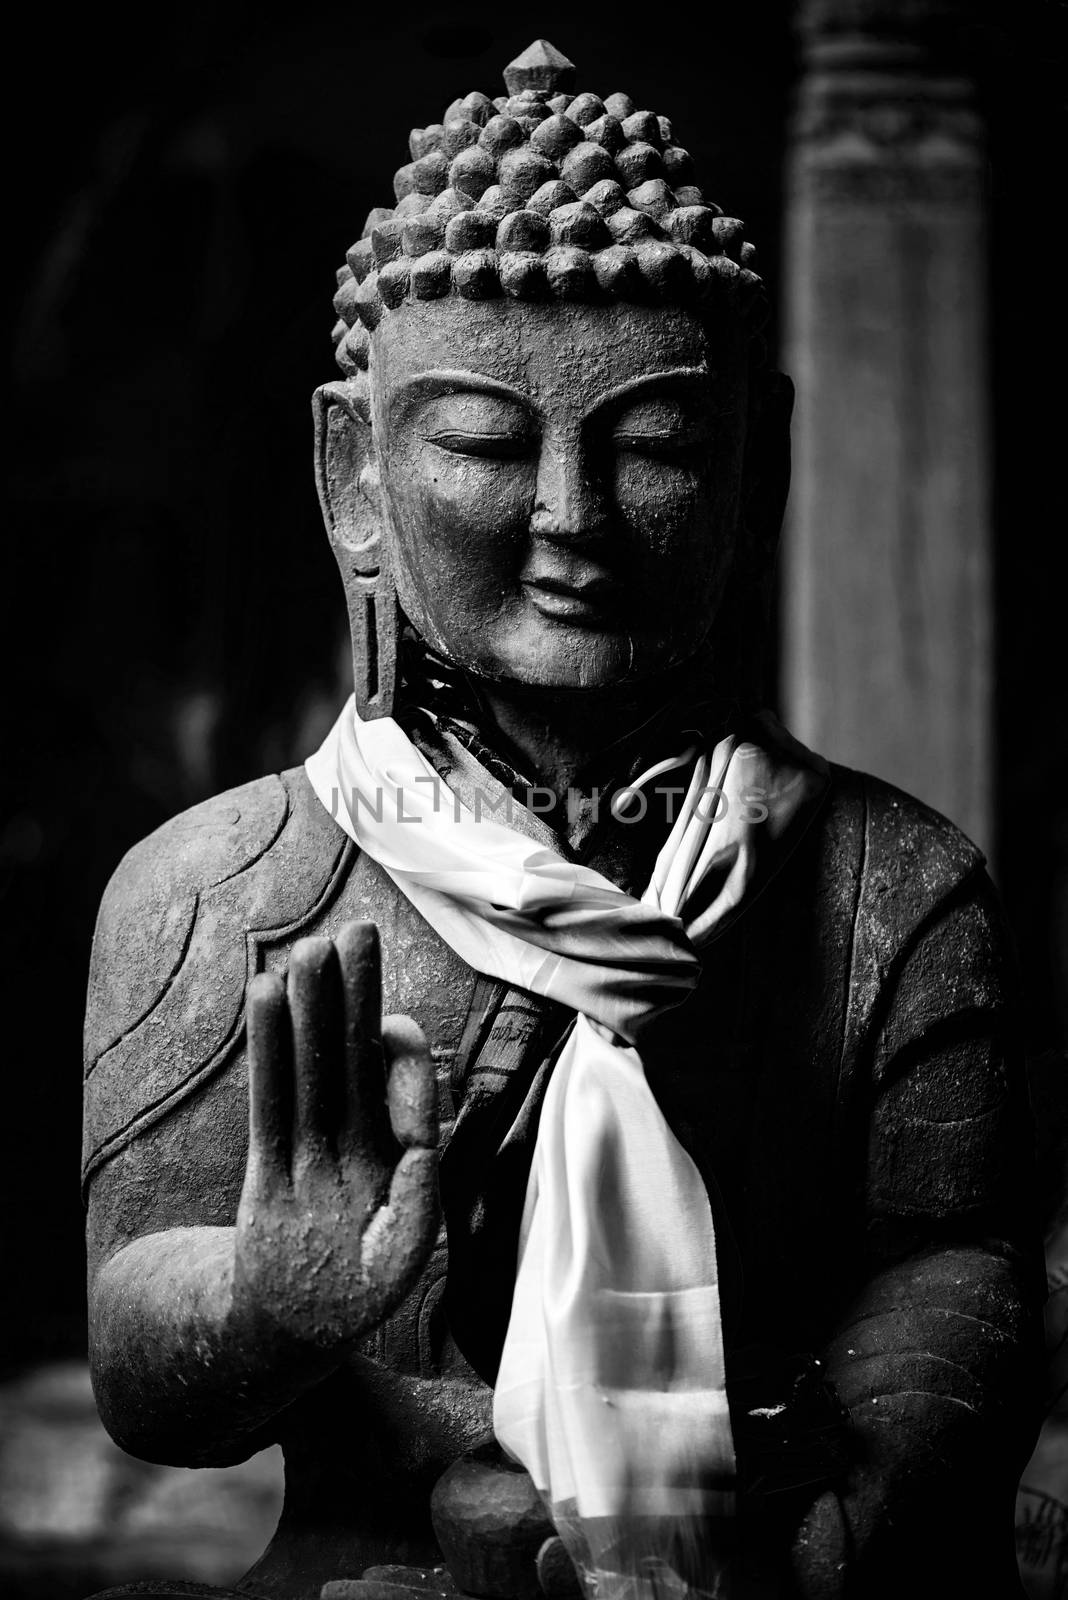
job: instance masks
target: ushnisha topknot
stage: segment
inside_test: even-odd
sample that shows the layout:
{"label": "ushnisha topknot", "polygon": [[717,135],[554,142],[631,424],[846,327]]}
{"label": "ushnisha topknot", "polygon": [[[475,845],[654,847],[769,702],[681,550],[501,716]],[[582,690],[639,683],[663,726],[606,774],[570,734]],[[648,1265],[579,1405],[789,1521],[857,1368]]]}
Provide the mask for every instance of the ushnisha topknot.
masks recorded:
{"label": "ushnisha topknot", "polygon": [[639,108],[627,94],[574,93],[575,66],[549,43],[539,39],[504,70],[507,94],[493,99],[476,90],[448,105],[441,122],[411,131],[410,161],[394,174],[395,207],[375,207],[337,276],[335,343],[338,364],[347,375],[368,367],[369,336],[386,312],[409,300],[455,295],[473,299],[507,296],[530,300],[624,301],[702,306],[724,296],[755,336],[768,314],[762,281],[752,269],[754,247],[743,240],[743,224],[703,197],[689,153],[676,142],[669,119]]}

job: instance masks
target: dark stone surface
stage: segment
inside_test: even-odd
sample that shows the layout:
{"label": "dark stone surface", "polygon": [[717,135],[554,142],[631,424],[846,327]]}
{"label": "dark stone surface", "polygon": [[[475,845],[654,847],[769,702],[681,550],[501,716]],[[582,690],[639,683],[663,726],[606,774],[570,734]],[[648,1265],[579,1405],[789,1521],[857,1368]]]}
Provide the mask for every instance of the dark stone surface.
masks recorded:
{"label": "dark stone surface", "polygon": [[582,1593],[581,1582],[561,1538],[554,1536],[545,1541],[537,1553],[536,1563],[539,1585],[547,1600],[578,1600]]}
{"label": "dark stone surface", "polygon": [[465,1454],[449,1468],[434,1487],[430,1508],[434,1532],[458,1588],[466,1594],[488,1600],[532,1600],[541,1592],[536,1556],[555,1529],[527,1473],[491,1445]]}

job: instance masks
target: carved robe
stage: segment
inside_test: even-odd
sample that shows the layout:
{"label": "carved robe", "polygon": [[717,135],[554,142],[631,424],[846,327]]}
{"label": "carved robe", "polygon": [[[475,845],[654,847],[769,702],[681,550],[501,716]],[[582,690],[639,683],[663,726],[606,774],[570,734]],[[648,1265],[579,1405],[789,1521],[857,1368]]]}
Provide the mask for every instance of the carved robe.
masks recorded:
{"label": "carved robe", "polygon": [[[764,889],[703,953],[700,987],[643,1040],[643,1060],[660,1105],[709,1185],[721,1258],[728,1365],[748,1366],[755,1346],[816,1354],[851,1417],[855,1491],[844,1516],[863,1549],[868,1594],[967,1592],[972,1573],[1013,1584],[1012,1494],[1035,1429],[1032,1386],[1041,1288],[1029,1208],[1029,1139],[1012,963],[999,907],[977,851],[947,821],[879,781],[836,767],[822,804]],[[85,1163],[91,1271],[134,1237],[175,1227],[234,1223],[247,1153],[244,991],[255,971],[284,969],[293,941],[363,917],[379,924],[385,1010],[412,1014],[430,1039],[439,1076],[445,1219],[437,1246],[409,1298],[348,1363],[262,1428],[204,1459],[225,1464],[279,1439],[287,1461],[286,1506],[276,1538],[243,1585],[254,1595],[312,1600],[330,1577],[355,1577],[371,1562],[437,1560],[426,1506],[432,1484],[453,1458],[488,1430],[490,1390],[510,1302],[519,1217],[544,1083],[568,1013],[474,974],[425,925],[381,870],[345,838],[298,769],[246,785],[177,817],[128,854],[107,891],[94,944],[86,1035]],[[626,839],[604,829],[589,862],[629,889],[640,888],[642,841]],[[785,1516],[754,1510],[758,1563],[772,1571],[792,1539],[800,1508]]]}

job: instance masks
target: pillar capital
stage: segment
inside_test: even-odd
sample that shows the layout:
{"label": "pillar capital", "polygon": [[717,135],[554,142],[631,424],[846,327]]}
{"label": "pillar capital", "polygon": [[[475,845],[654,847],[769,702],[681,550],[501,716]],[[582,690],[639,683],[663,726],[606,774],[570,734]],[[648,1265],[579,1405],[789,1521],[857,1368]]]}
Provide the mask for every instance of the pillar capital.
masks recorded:
{"label": "pillar capital", "polygon": [[985,181],[983,122],[976,106],[974,87],[952,44],[967,14],[957,0],[802,0],[795,14],[804,63],[791,118],[791,146],[795,185],[816,192],[825,203],[896,205],[972,202]]}

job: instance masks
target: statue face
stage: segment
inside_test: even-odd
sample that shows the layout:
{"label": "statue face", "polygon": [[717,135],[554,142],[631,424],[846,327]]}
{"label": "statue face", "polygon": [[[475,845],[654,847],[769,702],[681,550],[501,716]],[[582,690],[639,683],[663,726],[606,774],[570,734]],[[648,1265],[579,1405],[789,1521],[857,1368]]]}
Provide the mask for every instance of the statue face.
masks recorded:
{"label": "statue face", "polygon": [[449,299],[409,303],[384,318],[375,334],[372,372],[373,464],[388,528],[395,582],[403,610],[429,644],[479,676],[556,687],[592,688],[645,677],[692,656],[711,626],[736,544],[747,398],[742,332],[725,319],[722,337],[683,310],[624,305],[547,304]]}

